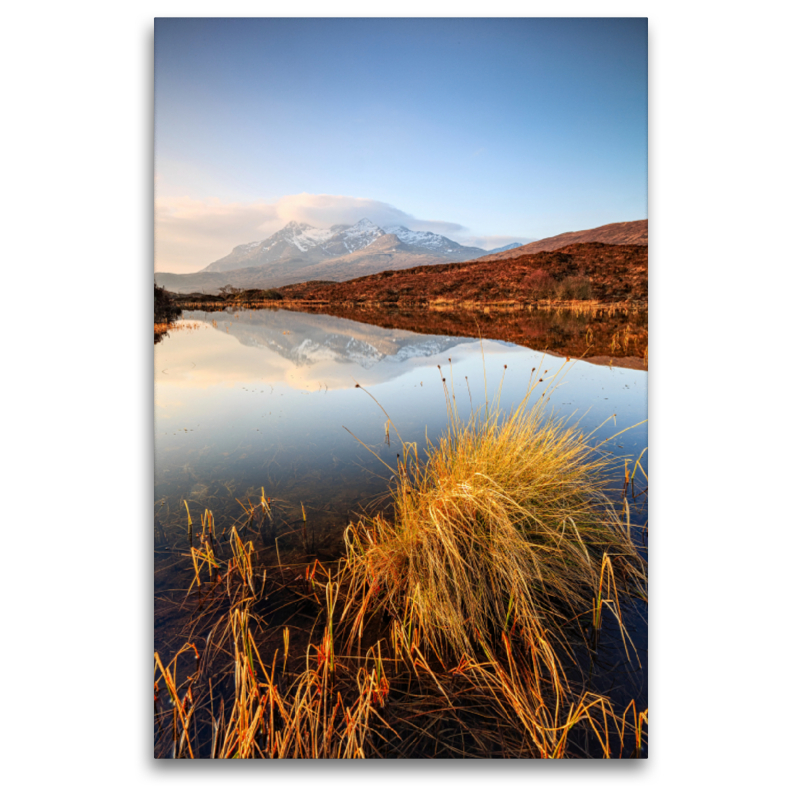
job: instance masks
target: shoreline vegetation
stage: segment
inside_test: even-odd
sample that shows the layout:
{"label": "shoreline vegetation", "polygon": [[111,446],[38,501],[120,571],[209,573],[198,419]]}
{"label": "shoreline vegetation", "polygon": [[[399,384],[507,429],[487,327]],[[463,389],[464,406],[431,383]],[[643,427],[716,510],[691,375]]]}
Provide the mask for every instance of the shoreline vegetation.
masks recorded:
{"label": "shoreline vegetation", "polygon": [[154,343],[157,343],[163,339],[170,327],[182,314],[182,310],[179,306],[177,300],[177,296],[154,283]]}
{"label": "shoreline vegetation", "polygon": [[[500,410],[501,385],[496,397],[474,408],[470,390],[470,414],[459,412],[450,377],[439,371],[450,427],[421,454],[403,439],[386,413],[386,433],[400,442],[396,465],[392,465],[391,505],[385,512],[363,517],[343,531],[344,556],[336,563],[295,556],[276,564],[261,564],[247,533],[271,524],[273,499],[264,496],[241,504],[245,514],[230,527],[218,530],[211,512],[201,514],[198,529],[186,506],[188,552],[194,576],[183,603],[190,614],[178,652],[154,662],[155,757],[196,758],[367,758],[388,757],[635,758],[646,754],[648,710],[595,690],[592,677],[602,641],[613,640],[629,666],[641,663],[628,630],[629,620],[647,601],[646,562],[641,552],[647,533],[632,526],[628,496],[635,497],[634,481],[648,480],[639,460],[625,472],[624,496],[613,501],[609,493],[621,463],[577,428],[551,418],[547,408],[558,379],[539,368],[531,371],[526,397],[513,412]],[[291,619],[305,619],[301,642]]]}

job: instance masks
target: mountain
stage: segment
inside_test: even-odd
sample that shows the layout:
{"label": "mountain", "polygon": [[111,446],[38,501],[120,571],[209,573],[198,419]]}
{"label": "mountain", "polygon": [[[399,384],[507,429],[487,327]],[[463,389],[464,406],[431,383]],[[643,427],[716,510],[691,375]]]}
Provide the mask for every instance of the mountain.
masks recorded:
{"label": "mountain", "polygon": [[265,240],[237,246],[229,255],[208,265],[202,272],[224,272],[253,267],[259,267],[280,262],[293,265],[312,264],[347,256],[370,247],[377,240],[392,234],[403,244],[422,255],[431,254],[471,258],[475,258],[486,253],[479,248],[467,248],[443,236],[429,232],[412,231],[404,226],[388,226],[383,229],[365,218],[351,226],[340,224],[324,229],[293,221]]}
{"label": "mountain", "polygon": [[443,236],[429,232],[410,231],[406,226],[389,226],[385,228],[387,234],[395,235],[404,245],[417,250],[422,250],[444,255],[454,254],[475,258],[477,253],[481,248],[463,246]]}
{"label": "mountain", "polygon": [[523,246],[520,242],[515,242],[510,244],[503,247],[496,248],[488,251],[486,255],[491,255],[504,252],[513,249]]}
{"label": "mountain", "polygon": [[237,246],[226,256],[210,264],[199,272],[187,274],[156,273],[156,282],[171,291],[183,293],[198,292],[217,293],[220,287],[228,284],[241,288],[271,288],[311,280],[346,280],[391,269],[402,269],[423,264],[458,262],[475,259],[486,254],[484,249],[463,246],[443,236],[430,232],[413,231],[404,226],[379,227],[366,218],[353,225],[340,224],[324,229],[297,222],[291,222],[267,239]]}
{"label": "mountain", "polygon": [[511,245],[488,252],[480,248],[466,247],[436,233],[413,231],[404,226],[379,227],[366,218],[353,225],[340,224],[325,228],[315,228],[304,223],[291,222],[267,239],[237,246],[231,253],[196,273],[187,274],[155,273],[156,283],[170,291],[181,293],[201,292],[215,295],[225,284],[243,288],[265,289],[281,287],[309,281],[345,281],[386,271],[441,264],[451,265],[469,261],[504,261],[556,250],[572,244],[591,243],[648,246],[648,220],[643,220],[611,224],[588,230],[568,233],[518,246]]}
{"label": "mountain", "polygon": [[387,270],[399,270],[423,264],[434,264],[475,259],[484,252],[479,248],[464,247],[438,234],[413,232],[405,228],[394,228],[392,233],[387,232],[363,248],[348,254],[319,263],[304,270],[302,280],[327,280],[342,281]]}
{"label": "mountain", "polygon": [[643,245],[648,246],[648,220],[643,220],[608,224],[597,228],[574,232],[569,232],[545,239],[538,240],[511,250],[489,252],[478,259],[482,261],[499,260],[549,251],[557,250],[571,244],[590,243]]}
{"label": "mountain", "polygon": [[237,246],[229,255],[210,264],[201,272],[224,272],[287,261],[293,264],[310,264],[348,254],[368,246],[386,232],[366,219],[362,219],[355,226],[336,225],[326,229],[315,228],[304,223],[292,222],[265,240]]}

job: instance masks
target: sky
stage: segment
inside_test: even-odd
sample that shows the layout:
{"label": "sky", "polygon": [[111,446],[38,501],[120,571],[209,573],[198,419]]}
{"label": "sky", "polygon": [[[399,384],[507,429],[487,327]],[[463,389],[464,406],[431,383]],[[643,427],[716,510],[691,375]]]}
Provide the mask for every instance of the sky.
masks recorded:
{"label": "sky", "polygon": [[235,245],[266,238],[292,219],[321,227],[368,218],[378,225],[399,224],[440,233],[460,243],[488,249],[647,216],[647,19],[179,19],[155,20],[155,271],[192,272],[229,253]]}

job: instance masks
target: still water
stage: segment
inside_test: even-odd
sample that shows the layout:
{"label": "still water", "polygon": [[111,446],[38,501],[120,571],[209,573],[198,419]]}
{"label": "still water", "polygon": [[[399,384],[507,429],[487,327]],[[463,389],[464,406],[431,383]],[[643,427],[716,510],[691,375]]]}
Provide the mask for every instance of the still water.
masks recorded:
{"label": "still water", "polygon": [[[635,462],[647,447],[647,389],[647,372],[569,360],[499,341],[440,336],[384,328],[335,317],[276,309],[191,312],[154,349],[155,405],[155,547],[156,648],[169,649],[180,607],[177,601],[192,578],[187,539],[187,506],[196,524],[204,508],[213,511],[218,529],[240,518],[248,499],[271,498],[275,518],[268,538],[253,541],[265,561],[283,555],[283,562],[309,560],[301,544],[302,517],[305,511],[315,557],[331,561],[339,556],[343,528],[358,514],[373,511],[387,502],[390,472],[400,448],[393,430],[387,439],[385,409],[406,442],[417,442],[422,453],[427,439],[436,440],[448,421],[444,385],[453,394],[462,417],[500,390],[502,407],[512,409],[524,397],[534,368],[546,379],[537,389],[555,388],[549,403],[554,415],[568,418],[600,442],[619,433],[603,447],[620,457],[620,495],[624,473],[623,458]],[[632,506],[634,524],[646,524],[646,496],[643,492]],[[648,471],[646,452],[640,463]]]}
{"label": "still water", "polygon": [[[155,501],[176,510],[186,501],[194,512],[209,507],[220,520],[240,508],[235,500],[264,493],[284,503],[340,515],[385,493],[388,471],[365,445],[393,464],[398,442],[386,441],[384,407],[405,440],[424,446],[426,435],[434,441],[446,423],[446,406],[439,366],[462,414],[495,394],[502,381],[501,405],[511,409],[523,398],[533,369],[541,366],[558,384],[551,401],[553,414],[570,417],[587,432],[597,429],[600,441],[647,418],[646,372],[565,360],[502,342],[426,335],[365,325],[345,319],[280,310],[262,310],[223,312],[185,312],[183,322],[155,347]],[[646,424],[616,437],[608,448],[636,459],[646,447]],[[161,524],[172,522],[164,511]],[[366,388],[375,400],[354,386]]]}

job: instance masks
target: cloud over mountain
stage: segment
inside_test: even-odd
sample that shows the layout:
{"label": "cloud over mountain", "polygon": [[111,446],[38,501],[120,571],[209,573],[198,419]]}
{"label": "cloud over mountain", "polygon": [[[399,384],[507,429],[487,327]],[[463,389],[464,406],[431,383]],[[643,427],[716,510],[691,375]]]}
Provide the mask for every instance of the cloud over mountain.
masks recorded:
{"label": "cloud over mountain", "polygon": [[303,222],[314,227],[328,227],[335,224],[344,223],[352,225],[364,218],[368,218],[377,225],[383,227],[397,225],[402,225],[411,229],[420,229],[446,235],[450,235],[466,230],[462,225],[446,221],[419,219],[387,203],[373,199],[334,195],[316,195],[303,193],[282,197],[275,205],[276,212],[282,224],[271,230],[265,232],[272,233],[284,224],[293,221]]}

